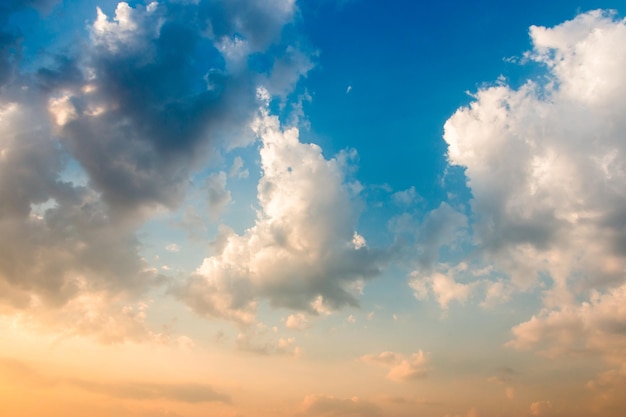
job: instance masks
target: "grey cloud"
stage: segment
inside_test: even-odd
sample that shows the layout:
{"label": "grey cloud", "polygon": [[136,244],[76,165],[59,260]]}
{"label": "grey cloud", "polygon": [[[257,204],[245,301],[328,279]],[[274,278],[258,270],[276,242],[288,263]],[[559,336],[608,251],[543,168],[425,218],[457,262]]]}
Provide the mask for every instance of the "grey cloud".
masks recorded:
{"label": "grey cloud", "polygon": [[446,203],[442,203],[438,208],[428,213],[425,217],[417,232],[417,245],[420,252],[418,259],[421,269],[427,272],[431,270],[438,258],[440,248],[444,245],[454,243],[455,238],[460,231],[467,227],[467,220],[465,216],[455,210]]}
{"label": "grey cloud", "polygon": [[143,272],[145,266],[139,259],[137,241],[127,225],[113,222],[95,194],[90,190],[62,180],[60,174],[68,159],[51,139],[45,111],[26,94],[20,104],[8,103],[3,110],[3,133],[0,163],[0,263],[0,284],[4,286],[3,297],[8,304],[22,308],[27,307],[32,295],[38,297],[38,302],[60,306],[75,295],[83,284],[79,282],[83,278],[91,289],[111,291],[135,291],[146,287],[148,275]]}
{"label": "grey cloud", "polygon": [[210,0],[200,2],[198,15],[205,28],[216,38],[229,37],[238,34],[250,42],[255,51],[263,51],[279,38],[284,25],[292,19],[294,13],[293,2],[289,0],[273,0],[260,2],[247,0],[236,0],[228,1]]}
{"label": "grey cloud", "polygon": [[[54,55],[48,64],[29,74],[19,68],[19,35],[5,27],[8,14],[28,6],[44,11],[55,3],[50,1],[13,1],[0,4],[0,86],[3,90],[0,147],[0,309],[31,309],[32,315],[50,324],[54,318],[68,323],[57,323],[61,329],[71,327],[73,318],[98,307],[97,320],[80,324],[70,334],[97,334],[99,323],[106,323],[106,314],[117,314],[104,301],[91,305],[89,300],[115,298],[115,308],[132,304],[152,286],[165,282],[140,256],[140,245],[135,232],[154,206],[176,207],[185,195],[191,173],[206,162],[207,153],[248,143],[255,138],[248,127],[257,105],[255,89],[264,76],[246,65],[230,67],[222,36],[232,40],[243,34],[252,46],[245,53],[267,54],[269,60],[289,46],[280,43],[282,29],[293,17],[293,2],[239,2],[161,3],[133,8],[122,2],[118,6],[118,20],[99,14],[91,26],[91,38],[76,45],[76,55]],[[141,339],[136,333],[148,330],[141,315],[121,318],[114,328],[97,337],[108,342],[125,340],[124,331],[128,330],[132,340]],[[181,223],[198,231],[198,217],[191,210]],[[211,34],[207,30],[209,21],[231,25]],[[70,178],[74,161],[85,181]],[[276,42],[271,53],[265,50]],[[269,16],[260,22],[257,16]]]}
{"label": "grey cloud", "polygon": [[[251,53],[267,54],[271,63],[274,59],[272,55],[290,48],[285,45],[275,46],[276,52],[265,51],[271,43],[280,42],[282,27],[292,19],[293,6],[291,2],[257,2],[247,1],[227,2],[205,1],[198,4],[163,3],[153,7],[119,5],[116,13],[125,18],[118,21],[100,14],[92,28],[91,42],[80,61],[88,91],[74,90],[69,98],[76,115],[62,129],[62,143],[87,171],[91,182],[111,207],[124,213],[147,206],[163,205],[171,208],[178,204],[187,187],[189,174],[203,163],[208,152],[216,152],[222,145],[228,148],[248,143],[253,139],[248,127],[256,107],[256,88],[263,79],[263,75],[247,65],[246,57]],[[41,69],[38,76],[45,85],[53,85],[60,79],[76,78],[73,67],[68,66],[63,72],[60,65],[58,70]],[[302,69],[285,70],[282,75],[296,81],[302,74]],[[229,66],[231,55],[243,54],[243,65]],[[238,34],[246,38],[237,44]],[[206,24],[212,27],[208,34]]]}
{"label": "grey cloud", "polygon": [[209,176],[206,181],[204,187],[208,195],[208,202],[209,214],[213,219],[217,218],[222,211],[231,200],[231,194],[226,188],[227,177],[225,172],[221,171]]}

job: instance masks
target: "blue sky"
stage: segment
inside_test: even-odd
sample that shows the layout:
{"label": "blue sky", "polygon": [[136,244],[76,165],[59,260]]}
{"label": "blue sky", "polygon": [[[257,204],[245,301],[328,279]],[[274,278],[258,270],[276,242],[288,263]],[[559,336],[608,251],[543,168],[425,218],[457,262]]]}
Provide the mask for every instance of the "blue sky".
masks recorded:
{"label": "blue sky", "polygon": [[[626,44],[625,3],[618,1],[439,2],[183,0],[121,2],[105,0],[11,0],[0,7],[0,273],[0,415],[37,416],[42,407],[64,415],[193,417],[201,415],[307,417],[439,416],[443,417],[620,416],[626,379],[626,209],[625,179]],[[48,401],[29,405],[33,395]]]}

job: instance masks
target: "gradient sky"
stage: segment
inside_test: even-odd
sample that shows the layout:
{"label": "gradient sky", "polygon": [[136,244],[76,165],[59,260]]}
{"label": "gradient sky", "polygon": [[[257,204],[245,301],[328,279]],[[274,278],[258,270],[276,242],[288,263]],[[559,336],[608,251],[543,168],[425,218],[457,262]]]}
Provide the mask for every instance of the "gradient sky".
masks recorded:
{"label": "gradient sky", "polygon": [[626,404],[626,142],[626,4],[622,1],[443,1],[435,2],[343,0],[170,0],[128,3],[104,0],[5,0],[0,3],[0,416],[130,417],[623,417]]}

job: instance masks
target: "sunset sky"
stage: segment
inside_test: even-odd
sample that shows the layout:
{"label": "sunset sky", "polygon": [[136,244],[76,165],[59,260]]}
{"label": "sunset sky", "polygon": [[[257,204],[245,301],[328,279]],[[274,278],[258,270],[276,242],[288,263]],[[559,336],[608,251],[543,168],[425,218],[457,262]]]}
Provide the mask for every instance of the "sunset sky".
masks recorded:
{"label": "sunset sky", "polygon": [[626,2],[606,0],[540,1],[208,0],[119,1],[97,0],[0,0],[0,417],[625,417],[626,377]]}

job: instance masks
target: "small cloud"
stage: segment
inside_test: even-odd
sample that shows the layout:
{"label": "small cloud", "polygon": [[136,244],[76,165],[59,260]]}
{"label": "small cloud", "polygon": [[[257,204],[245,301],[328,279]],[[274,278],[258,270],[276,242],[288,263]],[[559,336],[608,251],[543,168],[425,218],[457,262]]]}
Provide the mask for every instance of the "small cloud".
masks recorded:
{"label": "small cloud", "polygon": [[301,313],[296,313],[298,314],[293,314],[288,316],[285,322],[285,326],[289,329],[294,330],[303,330],[310,327],[310,323],[305,315]]}
{"label": "small cloud", "polygon": [[408,189],[394,193],[391,197],[394,204],[401,206],[408,206],[412,204],[418,200],[419,196],[416,192],[415,187],[412,186]]}
{"label": "small cloud", "polygon": [[165,246],[165,250],[169,252],[176,253],[180,251],[180,247],[176,244],[174,243],[172,243]]}
{"label": "small cloud", "polygon": [[356,323],[357,319],[352,315],[349,315],[347,319],[347,322],[351,323],[353,323],[351,324]]}
{"label": "small cloud", "polygon": [[352,89],[352,87],[353,86],[349,85],[346,90],[346,94],[350,93]]}
{"label": "small cloud", "polygon": [[508,387],[505,389],[505,393],[506,397],[510,400],[513,400],[515,397],[515,389],[512,387]]}
{"label": "small cloud", "polygon": [[536,416],[540,416],[544,415],[552,408],[552,404],[551,401],[546,400],[542,400],[542,401],[533,402],[530,406],[530,411],[531,415]]}
{"label": "small cloud", "polygon": [[371,354],[365,355],[359,358],[362,362],[380,365],[389,368],[387,375],[388,379],[400,382],[421,379],[427,377],[427,371],[426,366],[427,362],[427,357],[421,349],[418,352],[414,353],[409,357],[389,351],[382,352],[378,354]]}
{"label": "small cloud", "polygon": [[249,177],[249,172],[247,169],[243,169],[244,164],[241,157],[238,156],[234,158],[233,163],[229,171],[228,176],[230,178],[239,178],[241,179]]}

